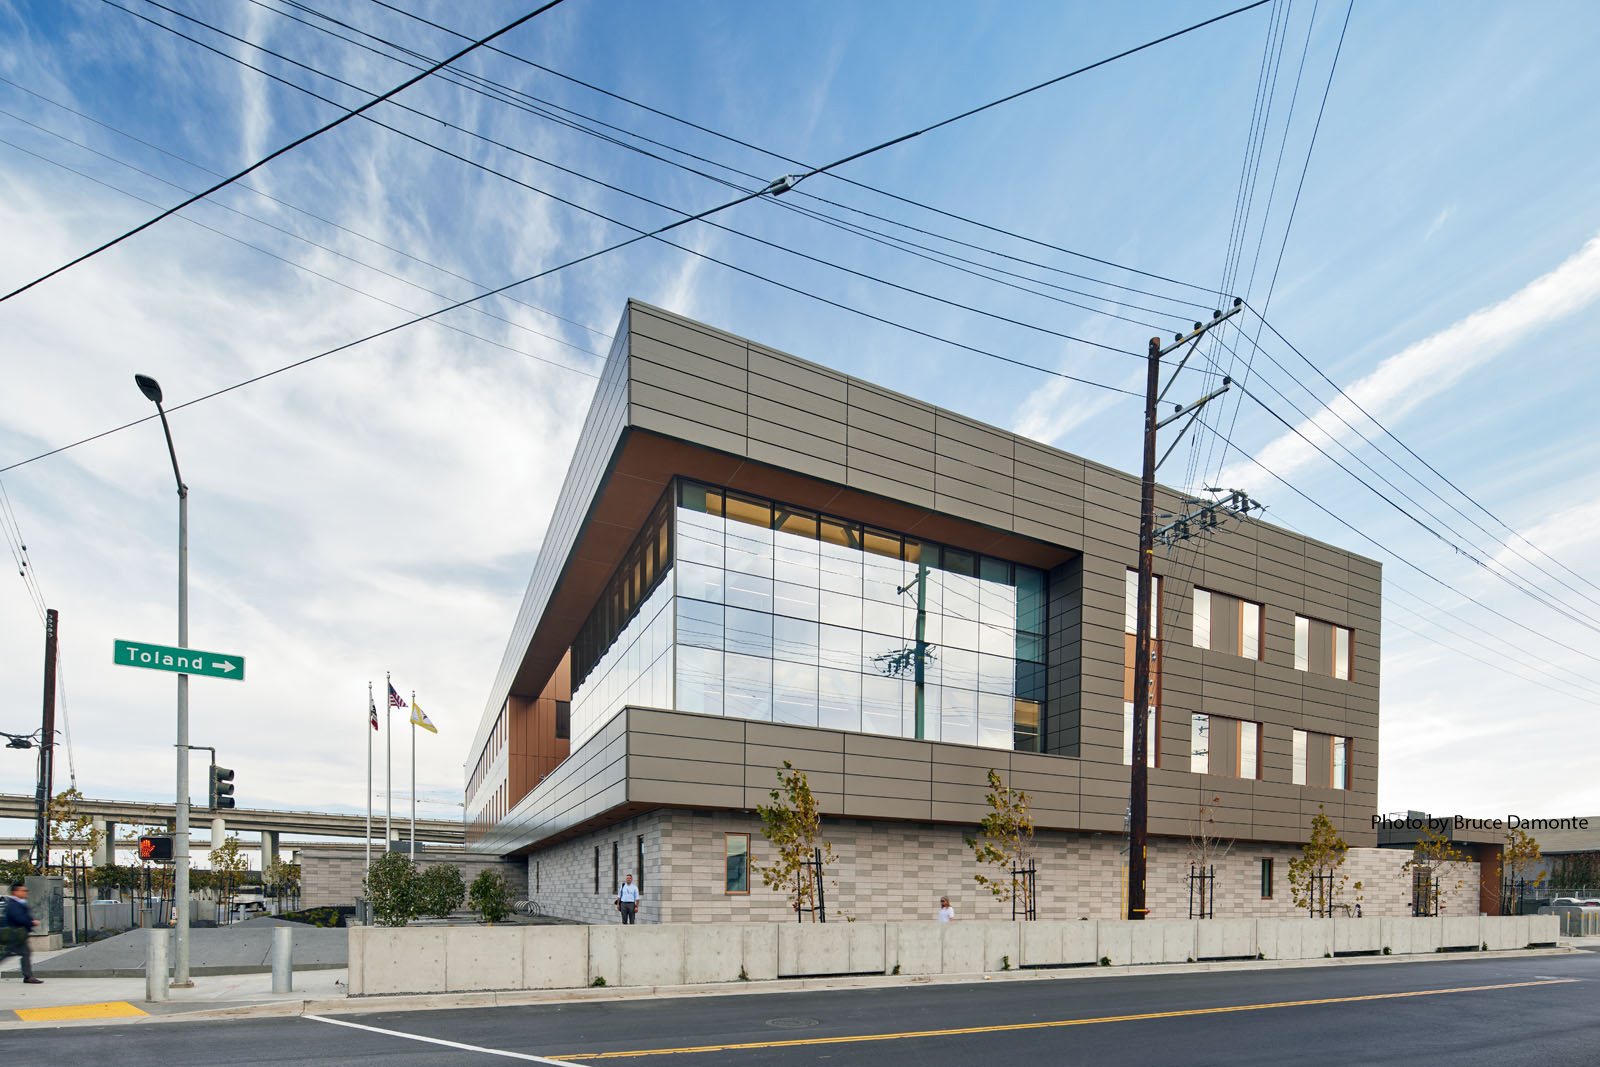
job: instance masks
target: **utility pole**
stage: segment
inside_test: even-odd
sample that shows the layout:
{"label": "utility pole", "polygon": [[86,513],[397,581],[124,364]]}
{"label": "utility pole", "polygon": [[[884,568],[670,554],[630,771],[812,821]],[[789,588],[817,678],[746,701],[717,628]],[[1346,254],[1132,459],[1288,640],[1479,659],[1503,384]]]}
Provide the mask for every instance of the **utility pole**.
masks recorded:
{"label": "utility pole", "polygon": [[58,635],[58,613],[56,609],[48,609],[46,614],[43,707],[36,798],[37,820],[34,851],[36,868],[42,875],[47,867],[50,842],[48,807],[51,799],[53,771],[53,753]]}
{"label": "utility pole", "polygon": [[1174,380],[1205,333],[1239,312],[1243,302],[1237,299],[1229,312],[1215,312],[1209,324],[1196,323],[1191,333],[1177,335],[1170,346],[1164,348],[1159,337],[1151,338],[1148,345],[1138,550],[1138,570],[1130,781],[1127,919],[1145,920],[1148,819],[1148,717],[1151,692],[1153,555],[1155,520],[1155,484],[1157,433],[1162,426],[1185,414],[1198,413],[1199,408],[1226,390],[1230,383],[1225,379],[1222,387],[1188,407],[1181,406],[1166,420],[1157,419],[1157,406],[1166,391],[1160,387],[1161,360],[1167,353],[1187,343],[1192,346],[1172,376]]}

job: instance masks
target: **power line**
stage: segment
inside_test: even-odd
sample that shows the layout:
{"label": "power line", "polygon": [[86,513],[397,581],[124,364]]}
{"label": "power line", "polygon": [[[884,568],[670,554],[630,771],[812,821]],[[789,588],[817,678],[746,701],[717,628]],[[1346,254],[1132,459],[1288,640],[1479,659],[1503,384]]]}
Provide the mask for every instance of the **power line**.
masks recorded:
{"label": "power line", "polygon": [[463,48],[423,72],[405,80],[397,86],[279,148],[241,170],[118,236],[82,254],[0,297],[0,302],[4,302],[122,242],[247,175],[297,147],[357,116],[477,49],[558,5],[565,0],[548,0],[543,5]]}
{"label": "power line", "polygon": [[[924,337],[1066,379],[1115,392],[1128,392],[1119,388],[1039,366],[945,338],[816,294],[700,251],[656,236],[661,243],[794,293]],[[1002,316],[910,287],[901,285],[780,244],[759,238],[734,228],[707,223],[741,237],[836,270],[970,312],[1004,320],[1020,326],[1118,354],[1131,354],[1110,345]],[[533,184],[369,116],[365,120],[433,150],[567,206],[637,234],[643,232],[639,227]],[[397,103],[403,109],[539,163],[657,207],[680,214],[688,212],[538,156],[423,111]],[[114,0],[104,2],[304,93],[326,101],[326,97],[120,5]],[[145,2],[335,82],[360,89],[332,75],[166,7],[157,0]],[[746,196],[754,191],[725,182]],[[1083,308],[1093,313],[1111,314],[1097,309]],[[791,176],[797,183],[804,176]]]}
{"label": "power line", "polygon": [[[306,266],[263,247],[189,217],[184,217],[183,221],[246,247],[296,269],[322,279],[356,294],[409,314],[415,314],[413,310],[356,286]],[[592,378],[599,378],[595,372],[556,361],[493,339],[451,323],[435,321],[436,325],[509,352]],[[145,204],[154,206],[154,202],[61,162],[0,137],[0,144],[14,149]],[[520,328],[528,329],[501,317],[485,312],[490,317]],[[308,240],[310,244],[328,251],[333,251]],[[599,358],[598,354],[578,349]],[[443,298],[444,294],[434,293]]]}
{"label": "power line", "polygon": [[[278,197],[241,180],[238,186],[262,198],[409,260],[478,288],[487,288],[485,284],[357,230]],[[202,172],[222,177],[222,173],[121,128],[13,81],[0,74],[0,82],[84,120]],[[546,307],[513,297],[507,297],[510,301],[588,332],[607,341],[611,339],[611,333],[567,317]],[[105,155],[88,146],[73,141],[90,151]],[[56,137],[65,136],[46,130]],[[126,166],[132,166],[124,161],[116,160]],[[374,270],[382,269],[365,263]]]}
{"label": "power line", "polygon": [[[1225,444],[1299,496],[1357,535],[1416,572],[1461,598],[1542,640],[1585,658],[1600,661],[1600,656],[1571,646],[1505,614],[1438,577],[1410,559],[1395,552],[1333,510],[1317,501],[1269,468],[1229,439],[1224,438]],[[1386,496],[1361,479],[1336,459],[1329,456],[1331,460],[1381,498],[1414,520],[1418,522]],[[1282,421],[1284,420],[1247,390],[1247,395],[1270,414]],[[1437,537],[1436,532],[1421,524]]]}
{"label": "power line", "polygon": [[[829,173],[828,177],[840,182],[937,215],[1038,247],[1210,295],[1212,291],[1209,287],[1151,272],[1044,241],[889,191],[840,174]],[[490,45],[487,50],[560,79],[735,145],[754,151],[783,163],[804,168],[810,165],[799,160],[634,99]],[[915,226],[820,197],[816,194],[802,190],[798,194],[801,198],[813,199],[884,222],[972,248],[980,248]],[[381,0],[370,0],[374,4],[461,39],[469,39],[457,30]],[[1153,297],[1161,295],[1053,267],[1047,269]],[[1191,303],[1190,307],[1211,310],[1211,303]],[[983,249],[1006,258],[1016,259],[991,249]],[[297,7],[306,10],[305,5],[296,3]]]}
{"label": "power line", "polygon": [[[760,183],[764,180],[751,172],[682,149],[570,109],[475,73],[442,76],[443,80],[494,101],[735,190],[748,191],[748,187],[639,147],[583,124],[592,123]],[[1188,313],[1178,314],[1047,282],[877,230],[864,224],[844,221],[821,210],[802,207],[787,198],[773,202],[776,206],[925,260],[971,275],[1088,311],[1158,329],[1162,327],[1045,294],[983,272],[989,271],[1074,295],[1177,319],[1189,319]],[[1192,307],[1206,306],[1174,297],[1150,293],[994,250],[914,227],[908,227],[943,241],[1058,273]],[[469,135],[569,174],[657,206],[666,206],[574,169],[563,166],[464,128]],[[258,0],[248,0],[259,7],[394,62],[406,62],[378,48],[363,43]],[[334,18],[295,0],[285,0],[290,6],[322,18],[394,50],[430,62],[429,56]],[[892,225],[908,225],[812,195],[807,198],[878,219]],[[267,49],[268,53],[335,81],[340,80],[320,70]],[[453,128],[462,129],[436,116],[412,109],[415,113]],[[576,117],[571,119],[549,113],[551,108]],[[220,33],[225,33],[206,23],[199,23]],[[731,232],[750,237],[743,232],[729,227]]]}
{"label": "power line", "polygon": [[[1302,193],[1318,134],[1332,86],[1343,44],[1353,10],[1354,0],[1349,0],[1347,11],[1334,54],[1317,116],[1307,148],[1306,155],[1272,273],[1262,311],[1257,317],[1261,320],[1270,305]],[[1236,427],[1239,410],[1242,405],[1242,398],[1235,403],[1229,430],[1230,436]],[[1242,380],[1247,383],[1253,366],[1254,348],[1248,357]],[[1306,45],[1308,50],[1312,26],[1308,24]],[[1297,74],[1295,92],[1297,97],[1301,77]],[[1261,328],[1258,324],[1255,340],[1259,340]],[[1289,129],[1286,124],[1284,138],[1286,144]],[[1282,147],[1280,146],[1279,163],[1282,157]],[[1262,232],[1264,236],[1265,222],[1264,218]],[[1274,189],[1276,184],[1276,171],[1274,177]],[[1222,467],[1219,459],[1219,474]],[[1304,53],[1301,68],[1303,72]],[[1312,18],[1314,23],[1315,9]],[[1254,275],[1252,269],[1252,285]]]}
{"label": "power line", "polygon": [[[762,190],[747,193],[701,212],[666,224],[648,232],[641,232],[624,240],[528,276],[443,307],[357,339],[280,367],[174,406],[169,409],[174,412],[299,367],[416,324],[540,278],[649,238],[660,239],[660,235],[693,222],[702,220],[722,211],[761,197],[782,195],[807,178],[825,173],[835,168],[893,146],[905,143],[913,138],[943,127],[961,118],[980,113],[1000,103],[1014,99],[1040,88],[1058,83],[1068,77],[1094,69],[1110,60],[1105,60],[1081,68],[1066,75],[1053,78],[1030,89],[1019,91],[997,101],[963,112],[959,115],[922,128],[911,133],[893,138],[866,149],[859,150],[823,166],[815,167],[800,175],[789,175],[774,181]],[[141,424],[155,416],[147,416],[90,436],[0,469],[2,473]],[[1119,56],[1130,55],[1154,44],[1169,40],[1204,26],[1261,5],[1268,0],[1256,0],[1256,2],[1228,13],[1165,36],[1153,42],[1122,52]],[[1025,366],[1029,364],[993,353],[982,353]],[[1057,371],[1045,371],[1068,379],[1073,377]],[[869,317],[878,317],[852,308]],[[357,112],[351,112],[346,118],[353,116]],[[1126,390],[1115,389],[1119,392],[1131,392]],[[1097,385],[1100,383],[1084,382]]]}
{"label": "power line", "polygon": [[1342,398],[1386,436],[1441,481],[1509,534],[1519,539],[1582,583],[1600,592],[1600,586],[1570,567],[1523,536],[1415,451],[1337,384],[1318,366],[1255,309],[1249,309],[1260,318],[1263,325],[1292,351]]}
{"label": "power line", "polygon": [[[369,263],[260,217],[214,200],[213,206],[254,222],[341,259],[346,260],[441,299],[448,299],[447,295],[373,264]],[[39,124],[0,108],[1,114],[148,178],[187,192],[184,186]],[[221,230],[208,226],[186,217],[187,221],[313,275],[397,309],[410,312],[407,308],[325,274]],[[125,189],[0,137],[1,143],[139,201],[154,206],[154,202]],[[604,360],[604,355],[475,306],[474,312],[514,328],[546,339],[596,359]],[[593,373],[512,348],[520,354],[595,377]],[[500,347],[510,347],[453,326],[448,327]]]}

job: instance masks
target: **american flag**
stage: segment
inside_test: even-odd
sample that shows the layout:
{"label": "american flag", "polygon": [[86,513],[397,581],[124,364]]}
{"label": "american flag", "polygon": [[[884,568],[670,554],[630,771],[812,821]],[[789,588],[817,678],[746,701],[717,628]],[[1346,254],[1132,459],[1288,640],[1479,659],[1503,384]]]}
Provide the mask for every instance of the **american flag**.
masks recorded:
{"label": "american flag", "polygon": [[374,702],[371,698],[369,692],[369,716],[371,728],[376,732],[379,728],[379,721]]}
{"label": "american flag", "polygon": [[392,683],[388,685],[389,701],[389,707],[394,708],[407,708],[407,704],[394,689]]}

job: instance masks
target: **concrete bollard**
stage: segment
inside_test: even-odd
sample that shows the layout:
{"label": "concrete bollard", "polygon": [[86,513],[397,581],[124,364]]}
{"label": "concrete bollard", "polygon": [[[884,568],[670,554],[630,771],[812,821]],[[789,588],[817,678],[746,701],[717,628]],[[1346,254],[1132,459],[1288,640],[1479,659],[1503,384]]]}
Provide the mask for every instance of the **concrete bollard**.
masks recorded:
{"label": "concrete bollard", "polygon": [[168,935],[166,929],[156,928],[147,931],[145,970],[146,982],[146,1002],[163,1002],[168,1000],[170,996],[167,959]]}
{"label": "concrete bollard", "polygon": [[273,927],[271,952],[272,986],[272,993],[288,993],[292,991],[292,943],[293,929],[286,925]]}

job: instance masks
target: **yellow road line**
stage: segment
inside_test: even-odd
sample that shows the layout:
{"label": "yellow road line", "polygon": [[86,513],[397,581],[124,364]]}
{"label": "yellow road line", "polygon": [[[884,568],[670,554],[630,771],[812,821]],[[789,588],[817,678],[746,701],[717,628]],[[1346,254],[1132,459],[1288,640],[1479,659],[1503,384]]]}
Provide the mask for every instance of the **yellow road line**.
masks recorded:
{"label": "yellow road line", "polygon": [[146,1012],[125,1001],[50,1007],[14,1009],[15,1016],[24,1021],[56,1021],[146,1016]]}
{"label": "yellow road line", "polygon": [[1571,983],[1579,979],[1563,978],[1476,986],[1227,1006],[1101,1017],[893,1033],[837,1036],[643,1050],[560,1054],[553,1058],[568,1060],[592,1060],[839,1044],[1047,1029],[1110,1023],[1174,1018],[1295,1007],[1362,1002],[1459,993],[1466,993]]}

